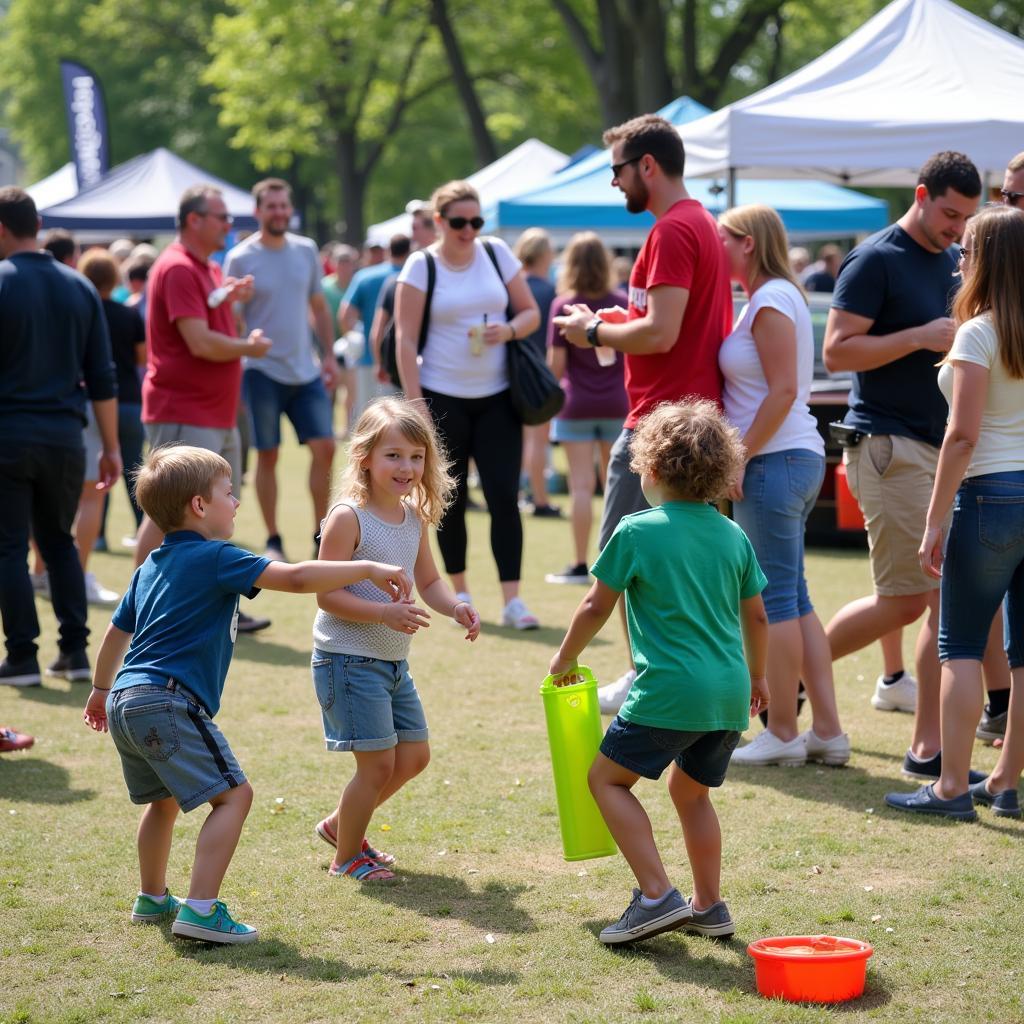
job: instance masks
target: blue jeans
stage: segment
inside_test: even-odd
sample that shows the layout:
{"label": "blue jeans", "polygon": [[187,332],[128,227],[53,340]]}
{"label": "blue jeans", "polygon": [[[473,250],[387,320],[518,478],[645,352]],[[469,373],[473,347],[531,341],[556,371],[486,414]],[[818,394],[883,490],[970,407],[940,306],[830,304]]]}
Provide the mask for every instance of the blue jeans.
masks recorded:
{"label": "blue jeans", "polygon": [[980,475],[963,481],[956,496],[945,553],[940,592],[939,660],[961,659],[981,660],[993,617],[1003,602],[1005,647],[1011,668],[1024,667],[1024,471]]}
{"label": "blue jeans", "polygon": [[750,539],[757,559],[768,581],[763,597],[769,622],[773,624],[803,617],[813,611],[804,575],[804,542],[806,521],[814,505],[824,477],[825,458],[810,450],[792,449],[753,457],[747,464],[743,487],[744,499],[733,504],[733,517]]}

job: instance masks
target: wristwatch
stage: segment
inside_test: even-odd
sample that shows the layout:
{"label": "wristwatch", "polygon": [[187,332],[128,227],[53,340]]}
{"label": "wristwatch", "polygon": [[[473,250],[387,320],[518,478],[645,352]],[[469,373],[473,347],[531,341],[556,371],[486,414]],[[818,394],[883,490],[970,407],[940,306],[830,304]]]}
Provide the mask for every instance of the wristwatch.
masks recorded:
{"label": "wristwatch", "polygon": [[599,317],[594,317],[587,325],[585,329],[586,338],[590,345],[596,347],[600,345],[598,338],[598,329],[602,322]]}

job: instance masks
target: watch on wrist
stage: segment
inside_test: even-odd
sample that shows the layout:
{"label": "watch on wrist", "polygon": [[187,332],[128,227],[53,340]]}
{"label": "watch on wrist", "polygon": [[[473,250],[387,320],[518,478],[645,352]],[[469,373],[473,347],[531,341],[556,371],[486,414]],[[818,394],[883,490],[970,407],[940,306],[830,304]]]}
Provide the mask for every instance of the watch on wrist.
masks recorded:
{"label": "watch on wrist", "polygon": [[602,322],[599,317],[594,317],[586,326],[585,331],[586,339],[590,345],[596,347],[600,345],[598,338],[598,329]]}

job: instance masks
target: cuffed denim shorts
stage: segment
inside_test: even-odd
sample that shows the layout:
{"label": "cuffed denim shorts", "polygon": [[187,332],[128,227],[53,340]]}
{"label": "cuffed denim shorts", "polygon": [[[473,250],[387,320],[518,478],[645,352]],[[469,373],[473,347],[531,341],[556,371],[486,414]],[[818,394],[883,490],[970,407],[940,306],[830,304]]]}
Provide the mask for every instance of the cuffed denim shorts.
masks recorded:
{"label": "cuffed denim shorts", "polygon": [[321,709],[326,749],[337,751],[377,751],[391,749],[400,742],[423,742],[429,737],[425,715],[406,660],[390,661],[360,656],[327,652],[314,648],[311,665],[314,688]]}
{"label": "cuffed denim shorts", "polygon": [[611,723],[600,746],[600,752],[611,761],[645,778],[656,780],[673,761],[683,772],[699,784],[709,787],[717,787],[723,784],[732,753],[738,744],[741,733],[733,730],[721,730],[705,732],[657,728],[628,721],[617,715]]}
{"label": "cuffed denim shorts", "polygon": [[186,813],[226,791],[244,783],[246,779],[220,730],[188,690],[172,679],[166,685],[146,683],[111,692],[106,701],[109,730],[119,755],[130,798],[135,804],[146,804],[172,796]]}
{"label": "cuffed denim shorts", "polygon": [[813,508],[824,477],[825,458],[812,451],[801,448],[754,456],[747,464],[743,486],[744,500],[733,503],[733,517],[749,538],[768,583],[762,595],[769,622],[773,624],[803,617],[813,611],[807,588],[804,570],[804,542],[806,522]]}
{"label": "cuffed denim shorts", "polygon": [[283,415],[288,417],[300,443],[319,438],[333,438],[332,409],[326,389],[319,376],[304,384],[290,385],[277,382],[258,369],[249,368],[244,371],[243,383],[245,399],[253,425],[254,447],[258,450],[269,450],[279,447],[281,442],[280,420]]}
{"label": "cuffed denim shorts", "polygon": [[624,420],[620,418],[592,418],[578,419],[556,418],[552,421],[551,440],[558,443],[577,442],[604,442],[612,445],[621,433]]}
{"label": "cuffed denim shorts", "polygon": [[1005,648],[1011,668],[1024,667],[1024,471],[981,475],[963,480],[955,498],[941,578],[938,645],[940,661],[959,659],[982,660],[993,617],[1003,602]]}

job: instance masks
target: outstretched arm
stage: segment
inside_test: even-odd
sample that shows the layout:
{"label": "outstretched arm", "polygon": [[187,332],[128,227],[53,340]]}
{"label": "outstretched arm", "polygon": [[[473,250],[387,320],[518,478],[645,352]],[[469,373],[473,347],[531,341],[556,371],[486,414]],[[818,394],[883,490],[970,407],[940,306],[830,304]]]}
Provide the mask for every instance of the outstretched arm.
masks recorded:
{"label": "outstretched arm", "polygon": [[580,604],[575,613],[568,631],[557,653],[550,663],[549,671],[552,676],[562,676],[569,672],[582,652],[601,629],[613,611],[621,594],[601,581],[596,580]]}

